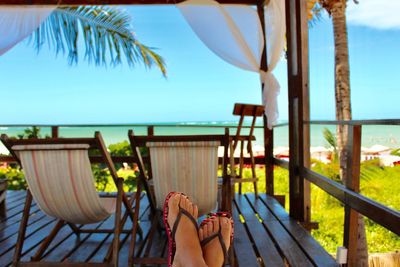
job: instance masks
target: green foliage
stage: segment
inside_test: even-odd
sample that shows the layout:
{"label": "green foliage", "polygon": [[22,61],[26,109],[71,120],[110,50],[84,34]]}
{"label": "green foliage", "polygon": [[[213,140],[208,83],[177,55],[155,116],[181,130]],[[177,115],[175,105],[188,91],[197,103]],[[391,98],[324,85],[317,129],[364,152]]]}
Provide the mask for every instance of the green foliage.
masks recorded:
{"label": "green foliage", "polygon": [[45,42],[49,43],[49,47],[54,47],[57,54],[60,52],[64,53],[67,49],[69,63],[73,64],[78,62],[78,38],[82,36],[84,40],[85,50],[85,58],[90,62],[94,61],[95,65],[108,65],[115,66],[121,64],[124,60],[131,67],[138,63],[142,63],[149,68],[156,65],[165,77],[166,73],[165,63],[162,57],[153,51],[154,49],[139,42],[130,26],[131,18],[129,14],[124,10],[115,7],[105,6],[59,6],[51,14],[41,25],[35,33],[34,38],[34,45],[39,52]]}
{"label": "green foliage", "polygon": [[323,136],[324,138],[327,142],[333,149],[332,162],[338,162],[338,156],[337,149],[338,151],[337,140],[336,135],[329,130],[328,128],[324,128],[323,131]]}
{"label": "green foliage", "polygon": [[396,149],[391,152],[391,155],[398,156],[400,156],[400,148]]}
{"label": "green foliage", "polygon": [[110,154],[113,156],[128,156],[132,155],[132,151],[129,142],[125,140],[125,141],[109,145],[108,149],[109,149]]}
{"label": "green foliage", "polygon": [[[23,134],[19,134],[18,133],[17,138],[22,139],[36,138],[40,138],[42,137],[40,133],[41,129],[39,128],[41,127],[34,126],[24,129],[24,133]],[[45,138],[46,138],[50,137],[46,135]]]}
{"label": "green foliage", "polygon": [[26,190],[27,186],[27,184],[24,175],[22,171],[19,167],[13,167],[9,166],[5,168],[0,168],[0,178],[3,179],[7,179],[8,181],[8,189],[11,190]]}

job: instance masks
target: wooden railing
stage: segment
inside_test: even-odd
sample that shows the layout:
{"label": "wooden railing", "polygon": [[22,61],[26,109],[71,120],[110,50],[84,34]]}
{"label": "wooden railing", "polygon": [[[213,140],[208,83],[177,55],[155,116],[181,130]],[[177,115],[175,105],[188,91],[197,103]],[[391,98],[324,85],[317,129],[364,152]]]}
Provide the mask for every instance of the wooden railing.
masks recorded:
{"label": "wooden railing", "polygon": [[[358,213],[367,217],[396,234],[400,236],[400,212],[387,207],[359,193],[360,189],[360,171],[361,149],[361,134],[363,125],[400,125],[400,120],[394,119],[388,120],[363,120],[341,121],[306,121],[305,124],[340,125],[348,125],[348,143],[346,148],[347,158],[346,166],[347,170],[347,177],[345,177],[346,184],[343,185],[315,172],[304,166],[296,166],[294,170],[297,170],[301,177],[314,184],[343,203],[345,208],[344,237],[344,245],[348,250],[348,262],[355,262],[356,256],[358,233]],[[289,162],[277,158],[273,158],[273,164],[289,170]]]}

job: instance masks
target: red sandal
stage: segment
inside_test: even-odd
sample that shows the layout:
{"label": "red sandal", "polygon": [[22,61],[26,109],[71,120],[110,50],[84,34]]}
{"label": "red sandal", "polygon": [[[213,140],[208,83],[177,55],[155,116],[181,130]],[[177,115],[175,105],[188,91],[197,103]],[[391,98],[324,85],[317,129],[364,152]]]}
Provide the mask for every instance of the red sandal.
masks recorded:
{"label": "red sandal", "polygon": [[165,202],[164,201],[163,216],[164,224],[165,226],[168,238],[168,266],[171,267],[173,262],[176,250],[175,235],[177,229],[182,215],[186,216],[192,221],[196,228],[197,233],[198,231],[198,227],[196,219],[188,212],[185,210],[179,207],[179,212],[172,228],[170,226],[168,222],[168,212],[169,210],[168,203],[171,197],[176,194],[180,194],[183,196],[187,197],[185,194],[177,192],[170,192],[167,196]]}

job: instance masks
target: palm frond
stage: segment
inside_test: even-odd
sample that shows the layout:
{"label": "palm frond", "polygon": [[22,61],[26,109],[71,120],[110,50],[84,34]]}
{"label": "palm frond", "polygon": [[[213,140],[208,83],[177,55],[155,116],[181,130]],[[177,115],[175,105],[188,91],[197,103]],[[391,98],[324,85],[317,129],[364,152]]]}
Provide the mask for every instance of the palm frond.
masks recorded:
{"label": "palm frond", "polygon": [[98,65],[108,65],[115,66],[120,64],[124,61],[131,67],[141,62],[146,67],[150,68],[154,66],[158,67],[165,77],[166,73],[165,63],[162,57],[152,50],[154,49],[141,44],[136,38],[130,26],[131,18],[128,13],[123,10],[114,7],[100,6],[72,6],[70,7],[58,7],[40,27],[35,33],[34,38],[34,42],[35,46],[38,51],[42,48],[43,44],[47,42],[50,48],[55,48],[55,54],[68,52],[68,60],[70,64],[77,64],[79,56],[78,38],[83,38],[83,42],[85,47],[85,59]]}
{"label": "palm frond", "polygon": [[307,0],[308,21],[308,23],[310,27],[314,26],[317,22],[321,20],[324,10],[319,1],[315,0]]}
{"label": "palm frond", "polygon": [[336,137],[329,129],[325,128],[323,130],[323,134],[324,138],[331,147],[333,147],[333,148],[336,153],[337,147],[337,142]]}

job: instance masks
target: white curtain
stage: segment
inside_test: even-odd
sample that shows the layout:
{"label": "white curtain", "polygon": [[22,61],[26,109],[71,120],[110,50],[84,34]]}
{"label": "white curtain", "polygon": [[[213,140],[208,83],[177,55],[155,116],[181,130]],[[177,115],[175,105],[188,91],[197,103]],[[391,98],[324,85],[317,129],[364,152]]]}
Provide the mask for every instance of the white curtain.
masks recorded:
{"label": "white curtain", "polygon": [[270,0],[269,4],[265,8],[265,17],[267,42],[268,72],[260,71],[260,65],[264,43],[264,39],[261,25],[256,8],[243,5],[221,5],[213,0],[189,0],[177,5],[184,17],[194,31],[207,47],[224,60],[243,69],[260,73],[261,82],[264,84],[263,93],[263,102],[265,106],[265,112],[268,119],[268,127],[271,128],[278,118],[278,112],[277,99],[280,89],[279,83],[272,73],[281,57],[284,46],[285,36],[285,20],[284,1],[280,0]]}
{"label": "white curtain", "polygon": [[57,6],[47,6],[43,7],[27,6],[18,7],[12,6],[8,7],[3,5],[0,9],[0,56],[5,53],[18,43],[24,39],[37,29],[40,25],[50,14]]}

